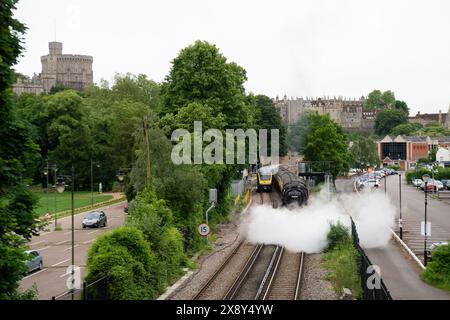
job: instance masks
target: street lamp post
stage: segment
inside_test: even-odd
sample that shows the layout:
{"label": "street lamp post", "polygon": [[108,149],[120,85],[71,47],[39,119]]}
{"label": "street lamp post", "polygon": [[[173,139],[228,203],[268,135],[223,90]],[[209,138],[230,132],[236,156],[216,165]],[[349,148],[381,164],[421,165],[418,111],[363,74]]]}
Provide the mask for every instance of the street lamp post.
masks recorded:
{"label": "street lamp post", "polygon": [[44,173],[44,174],[46,177],[46,214],[48,214],[49,210],[49,195],[48,191],[49,177],[49,165],[47,160],[46,163],[46,167]]}
{"label": "street lamp post", "polygon": [[384,191],[386,195],[387,189],[387,176],[385,173],[384,180]]}
{"label": "street lamp post", "polygon": [[422,178],[425,183],[425,202],[424,221],[424,264],[426,267],[428,258],[427,249],[427,192],[427,187],[430,177],[428,174],[424,174]]}
{"label": "street lamp post", "polygon": [[93,188],[93,168],[95,164],[99,169],[100,165],[98,162],[94,162],[92,158],[91,159],[91,177],[91,207],[95,206],[94,205],[94,201]]}
{"label": "street lamp post", "polygon": [[[74,300],[75,270],[75,265],[74,242],[74,193],[75,181],[74,166],[72,163],[71,170],[71,175],[69,176],[60,176],[63,177],[70,178],[71,182],[71,266],[71,273],[72,289],[71,287],[72,295],[72,300]],[[65,183],[63,182],[56,185],[56,190],[60,193],[64,192],[65,187]]]}
{"label": "street lamp post", "polygon": [[[57,228],[57,204],[56,191],[55,189],[54,196],[54,203],[55,221],[55,228]],[[57,169],[56,165],[53,166],[54,174],[54,182],[55,188],[56,190],[57,180]]]}
{"label": "street lamp post", "polygon": [[403,228],[402,213],[402,209],[401,184],[401,173],[399,173],[399,223],[400,239],[403,239]]}

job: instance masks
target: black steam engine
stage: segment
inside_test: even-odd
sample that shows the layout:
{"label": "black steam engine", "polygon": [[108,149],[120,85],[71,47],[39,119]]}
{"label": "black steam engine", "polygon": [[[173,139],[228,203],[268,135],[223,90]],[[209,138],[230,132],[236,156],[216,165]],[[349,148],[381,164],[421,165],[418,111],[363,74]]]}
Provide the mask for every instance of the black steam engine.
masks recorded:
{"label": "black steam engine", "polygon": [[278,190],[280,191],[283,203],[283,205],[288,205],[294,203],[301,205],[306,204],[309,196],[307,183],[305,179],[297,176],[297,175],[291,172],[285,167],[280,166],[277,173],[275,175],[275,184]]}

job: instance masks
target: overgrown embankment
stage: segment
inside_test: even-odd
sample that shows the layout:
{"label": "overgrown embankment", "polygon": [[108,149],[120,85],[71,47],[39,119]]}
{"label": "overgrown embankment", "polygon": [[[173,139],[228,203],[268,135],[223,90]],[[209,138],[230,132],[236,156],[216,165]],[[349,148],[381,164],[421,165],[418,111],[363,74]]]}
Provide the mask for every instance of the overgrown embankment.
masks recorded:
{"label": "overgrown embankment", "polygon": [[361,297],[361,285],[358,271],[359,269],[358,260],[359,262],[359,256],[353,244],[348,228],[338,223],[337,225],[332,225],[327,236],[328,246],[323,257],[325,267],[328,271],[328,278],[332,283],[335,291],[340,297],[343,292],[343,288],[349,288],[355,297]]}
{"label": "overgrown embankment", "polygon": [[432,260],[428,264],[426,269],[422,271],[421,275],[422,279],[431,284],[437,287],[445,290],[450,291],[450,248],[449,244],[444,246],[441,246],[434,250],[432,256]]}

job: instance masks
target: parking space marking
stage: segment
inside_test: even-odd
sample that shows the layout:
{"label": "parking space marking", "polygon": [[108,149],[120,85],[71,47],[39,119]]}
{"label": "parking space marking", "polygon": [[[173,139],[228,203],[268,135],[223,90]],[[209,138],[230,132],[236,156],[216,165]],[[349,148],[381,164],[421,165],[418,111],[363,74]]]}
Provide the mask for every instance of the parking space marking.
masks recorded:
{"label": "parking space marking", "polygon": [[88,244],[94,241],[95,239],[96,238],[89,240],[88,241],[84,241],[83,244]]}
{"label": "parking space marking", "polygon": [[71,259],[69,258],[67,259],[57,263],[54,264],[50,267],[54,267],[66,262],[67,262]]}
{"label": "parking space marking", "polygon": [[40,252],[43,251],[49,248],[51,248],[51,246],[46,246],[48,247],[45,247],[41,249],[36,249]]}
{"label": "parking space marking", "polygon": [[97,232],[101,230],[99,229],[97,229],[97,230],[89,232],[88,233],[88,234],[92,234]]}
{"label": "parking space marking", "polygon": [[69,241],[70,240],[66,240],[62,241],[54,244],[59,245],[60,245]]}
{"label": "parking space marking", "polygon": [[[67,235],[72,233],[72,231],[71,231],[64,233],[64,235]],[[73,231],[75,232],[73,233],[80,231],[78,229]]]}
{"label": "parking space marking", "polygon": [[[72,249],[72,247],[70,247],[65,249],[62,251],[67,251]],[[79,245],[80,244],[76,244],[75,246],[74,244],[74,248],[78,247]]]}
{"label": "parking space marking", "polygon": [[30,243],[29,246],[37,245],[41,243],[44,243],[46,241],[44,240],[34,243]]}
{"label": "parking space marking", "polygon": [[21,279],[23,280],[31,277],[38,274],[43,272],[49,269],[46,268],[44,269],[43,269],[37,272],[31,274]]}

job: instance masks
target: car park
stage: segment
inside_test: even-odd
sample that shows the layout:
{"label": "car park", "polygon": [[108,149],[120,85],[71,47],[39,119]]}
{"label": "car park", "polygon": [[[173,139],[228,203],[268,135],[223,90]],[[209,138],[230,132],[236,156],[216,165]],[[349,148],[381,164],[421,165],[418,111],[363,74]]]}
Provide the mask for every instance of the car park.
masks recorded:
{"label": "car park", "polygon": [[89,212],[82,222],[82,228],[91,227],[98,227],[96,228],[105,227],[107,224],[107,218],[105,212],[101,211],[91,211],[93,212]]}
{"label": "car park", "polygon": [[43,266],[43,259],[39,252],[36,250],[28,250],[24,252],[28,255],[28,261],[27,259],[26,264],[28,269],[28,273],[32,272],[36,270],[41,270]]}

